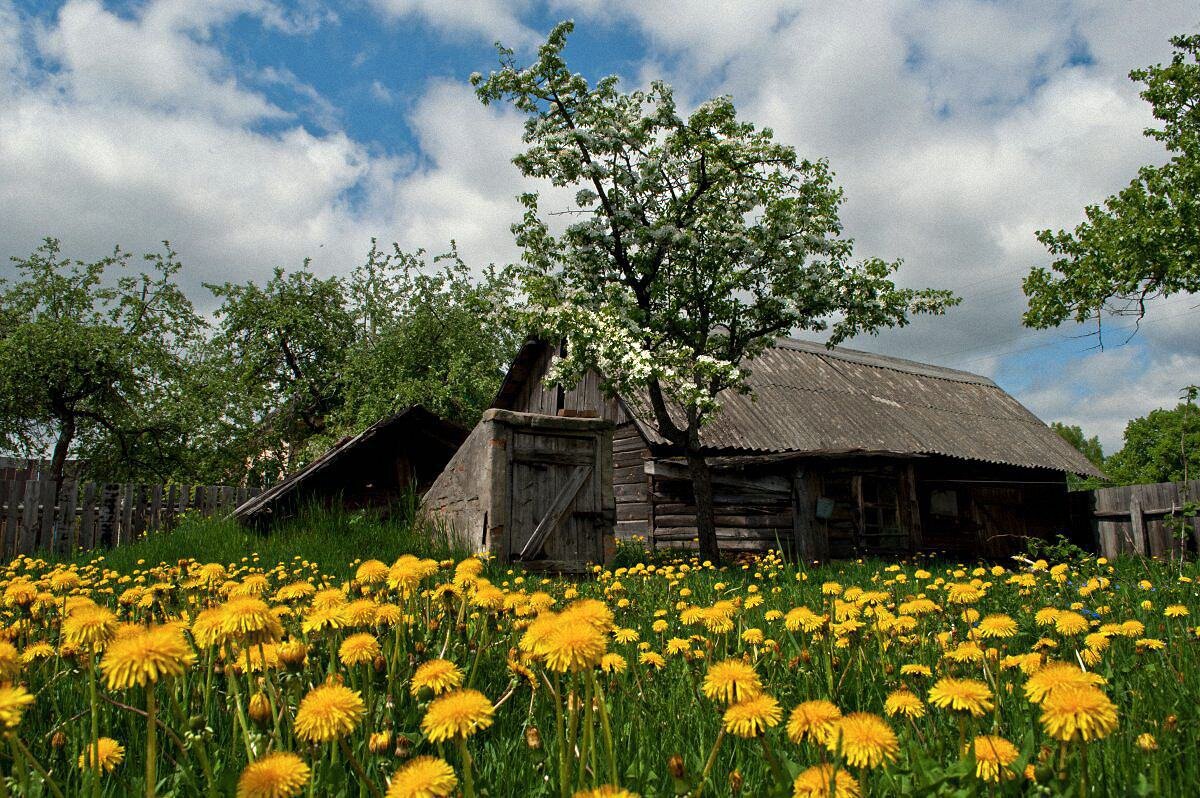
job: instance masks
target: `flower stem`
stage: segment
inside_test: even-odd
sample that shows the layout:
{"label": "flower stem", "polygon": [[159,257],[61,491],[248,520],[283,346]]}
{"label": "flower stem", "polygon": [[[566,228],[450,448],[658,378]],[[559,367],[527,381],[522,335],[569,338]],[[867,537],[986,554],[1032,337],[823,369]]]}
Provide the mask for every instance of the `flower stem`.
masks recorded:
{"label": "flower stem", "polygon": [[145,772],[146,778],[145,790],[147,798],[155,798],[157,781],[157,731],[155,718],[156,714],[156,697],[153,683],[147,685],[146,699],[147,703],[147,728]]}
{"label": "flower stem", "polygon": [[696,788],[693,798],[700,798],[702,792],[716,759],[724,739],[725,733],[724,727],[722,727],[718,734],[705,765]]}
{"label": "flower stem", "polygon": [[472,761],[471,756],[467,747],[465,737],[461,735],[456,735],[456,742],[462,763],[463,783],[463,792],[464,798],[475,798],[475,795],[472,770]]}

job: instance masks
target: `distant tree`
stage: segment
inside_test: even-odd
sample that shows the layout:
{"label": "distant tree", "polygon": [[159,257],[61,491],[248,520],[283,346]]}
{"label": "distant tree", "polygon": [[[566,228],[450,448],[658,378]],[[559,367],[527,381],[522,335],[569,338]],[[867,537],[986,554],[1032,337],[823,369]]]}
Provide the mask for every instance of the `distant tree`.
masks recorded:
{"label": "distant tree", "polygon": [[1152,105],[1154,117],[1162,122],[1161,128],[1146,130],[1147,135],[1163,143],[1171,156],[1166,165],[1142,167],[1135,179],[1119,193],[1085,209],[1086,219],[1072,231],[1038,230],[1037,238],[1055,258],[1049,270],[1035,267],[1023,282],[1029,305],[1023,320],[1028,327],[1049,328],[1070,320],[1100,324],[1105,313],[1145,315],[1148,300],[1200,290],[1200,34],[1171,38],[1175,51],[1170,63],[1132,71],[1129,77],[1146,85],[1140,95]]}
{"label": "distant tree", "polygon": [[1117,484],[1131,484],[1169,482],[1200,478],[1200,413],[1195,404],[1195,389],[1189,389],[1183,402],[1173,409],[1159,409],[1129,422],[1125,429],[1123,448],[1108,458],[1105,465],[1106,474]]}
{"label": "distant tree", "polygon": [[19,276],[14,282],[0,280],[0,448],[38,457],[51,450],[50,476],[61,483],[68,456],[80,457],[93,472],[102,468],[105,479],[170,473],[182,455],[188,421],[176,413],[191,356],[203,336],[204,324],[173,279],[181,267],[169,244],[162,253],[146,255],[147,270],[130,274],[130,254],[117,249],[111,256],[89,263],[62,257],[58,240],[49,238],[27,258],[13,258]]}
{"label": "distant tree", "polygon": [[504,372],[521,341],[521,328],[514,318],[515,288],[510,269],[485,268],[477,278],[454,251],[427,261],[424,252],[406,253],[393,244],[392,252],[380,251],[373,243],[367,263],[354,271],[349,280],[350,298],[356,329],[356,341],[341,375],[342,405],[335,418],[340,430],[357,430],[414,403],[465,426],[473,426],[494,399]]}
{"label": "distant tree", "polygon": [[[1097,436],[1087,437],[1079,425],[1069,425],[1059,422],[1053,422],[1050,426],[1057,434],[1073,446],[1098,468],[1102,470],[1106,466],[1102,446]],[[1081,490],[1102,486],[1103,481],[1093,477],[1081,478],[1069,473],[1068,478],[1068,485],[1071,490]]]}
{"label": "distant tree", "polygon": [[718,396],[723,390],[748,391],[745,363],[790,330],[831,331],[830,343],[907,322],[910,313],[939,312],[954,301],[948,292],[897,288],[890,278],[900,263],[873,259],[852,261],[852,241],[844,237],[837,214],[843,197],[825,160],[801,160],[792,147],[774,142],[772,132],[738,120],[730,97],[712,99],[684,118],[667,84],[654,81],[648,91],[619,92],[617,77],[605,77],[594,86],[568,68],[562,54],[572,23],[557,25],[529,67],[518,66],[511,50],[499,47],[500,68],[487,76],[471,76],[481,102],[509,101],[526,116],[524,140],[529,147],[513,160],[523,174],[577,189],[574,206],[564,212],[577,220],[557,234],[540,211],[536,193],[520,197],[526,213],[513,230],[523,251],[522,285],[550,333],[568,340],[567,355],[557,363],[552,376],[570,385],[593,367],[604,377],[606,389],[645,409],[658,432],[686,457],[695,492],[700,549],[705,557],[717,558],[711,474],[699,431],[719,410]]}
{"label": "distant tree", "polygon": [[265,458],[267,470],[287,470],[296,452],[310,439],[326,431],[329,415],[338,407],[340,378],[349,352],[354,344],[356,331],[344,281],[337,277],[321,278],[312,273],[307,260],[300,269],[290,272],[277,267],[272,277],[261,286],[253,282],[213,284],[207,286],[221,302],[216,312],[217,328],[209,347],[209,365],[215,384],[209,389],[228,398],[225,414],[232,427],[241,429],[240,455]]}

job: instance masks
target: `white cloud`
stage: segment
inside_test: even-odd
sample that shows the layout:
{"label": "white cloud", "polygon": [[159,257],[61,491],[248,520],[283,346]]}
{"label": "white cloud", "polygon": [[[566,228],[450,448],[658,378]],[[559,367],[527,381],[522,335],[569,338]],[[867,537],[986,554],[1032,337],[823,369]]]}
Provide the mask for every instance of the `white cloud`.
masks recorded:
{"label": "white cloud", "polygon": [[521,15],[532,5],[528,0],[369,0],[370,4],[391,20],[421,20],[445,34],[462,37],[482,38],[489,42],[501,41],[507,46],[524,46],[536,41],[537,35],[521,21]]}

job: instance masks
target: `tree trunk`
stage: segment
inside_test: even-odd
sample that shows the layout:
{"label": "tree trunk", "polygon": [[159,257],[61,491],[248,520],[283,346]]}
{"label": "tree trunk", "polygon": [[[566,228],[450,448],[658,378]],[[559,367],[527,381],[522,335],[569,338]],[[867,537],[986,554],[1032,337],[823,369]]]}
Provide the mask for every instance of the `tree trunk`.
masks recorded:
{"label": "tree trunk", "polygon": [[50,466],[50,474],[57,488],[61,489],[64,478],[65,463],[76,431],[76,423],[73,415],[68,415],[63,418],[59,436],[56,442]]}
{"label": "tree trunk", "polygon": [[716,534],[711,470],[705,457],[696,447],[688,446],[686,457],[695,497],[697,530],[701,558],[717,563],[720,555]]}

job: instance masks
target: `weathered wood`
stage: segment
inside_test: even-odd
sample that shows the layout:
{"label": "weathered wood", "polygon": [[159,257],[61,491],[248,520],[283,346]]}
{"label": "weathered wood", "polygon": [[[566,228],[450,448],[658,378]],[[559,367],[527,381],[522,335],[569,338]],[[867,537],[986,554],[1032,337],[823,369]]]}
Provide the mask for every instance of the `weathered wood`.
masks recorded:
{"label": "weathered wood", "polygon": [[81,514],[78,537],[78,549],[88,551],[96,548],[98,535],[97,528],[98,518],[97,495],[97,487],[95,483],[89,482],[84,486],[82,500],[83,510]]}
{"label": "weathered wood", "polygon": [[79,486],[77,482],[64,483],[64,491],[59,500],[60,511],[56,525],[58,532],[54,547],[55,553],[61,555],[75,551],[77,546],[77,532],[76,511],[79,493]]}
{"label": "weathered wood", "polygon": [[[1137,494],[1132,494],[1130,502],[1129,511],[1131,522],[1131,532],[1134,552],[1144,556],[1147,552],[1145,522],[1141,507],[1141,497]],[[1151,552],[1157,554],[1159,552]]]}
{"label": "weathered wood", "polygon": [[26,483],[20,480],[12,480],[7,483],[7,508],[4,521],[3,556],[7,560],[15,556],[18,550],[19,531],[21,519],[21,503]]}
{"label": "weathered wood", "polygon": [[543,465],[547,464],[576,466],[583,465],[590,465],[596,457],[594,453],[586,451],[549,451],[533,449],[520,449],[513,452],[512,462],[536,465]]}
{"label": "weathered wood", "polygon": [[519,554],[519,559],[526,560],[530,559],[539,552],[550,534],[559,527],[576,496],[592,472],[591,465],[581,465],[576,468],[566,483],[554,498],[547,512],[532,533]]}
{"label": "weathered wood", "polygon": [[15,555],[32,555],[36,547],[37,524],[39,519],[39,504],[41,493],[41,483],[37,481],[27,481],[23,494],[23,511],[19,529]]}

